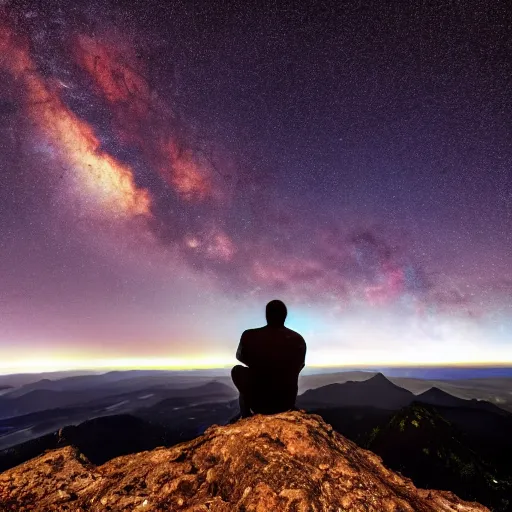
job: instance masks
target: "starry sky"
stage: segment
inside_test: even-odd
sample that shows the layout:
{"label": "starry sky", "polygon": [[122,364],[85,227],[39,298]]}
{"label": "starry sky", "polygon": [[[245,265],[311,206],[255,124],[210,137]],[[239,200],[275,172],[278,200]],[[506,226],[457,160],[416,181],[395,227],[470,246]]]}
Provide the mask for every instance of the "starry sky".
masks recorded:
{"label": "starry sky", "polygon": [[278,297],[289,306],[288,326],[302,333],[308,345],[308,366],[399,364],[512,363],[512,36],[512,12],[505,1],[398,2],[366,1],[267,2],[135,1],[122,7],[120,2],[55,0],[0,2],[0,370],[94,367],[217,367],[232,364],[241,331],[264,324],[264,305]]}

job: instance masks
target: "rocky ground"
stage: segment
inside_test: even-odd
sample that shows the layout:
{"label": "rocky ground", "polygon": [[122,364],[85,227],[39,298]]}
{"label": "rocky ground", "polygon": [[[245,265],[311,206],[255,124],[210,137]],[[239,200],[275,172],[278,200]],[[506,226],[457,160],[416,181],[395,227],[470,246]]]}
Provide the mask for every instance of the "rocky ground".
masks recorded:
{"label": "rocky ground", "polygon": [[0,474],[0,510],[25,511],[106,511],[150,511],[225,512],[232,511],[345,512],[349,511],[382,512],[466,512],[489,511],[485,506],[464,502],[449,492],[417,489],[411,481],[385,468],[380,458],[338,434],[318,416],[296,411],[272,416],[255,416],[227,426],[212,426],[203,435],[192,441],[175,446],[116,458],[98,467],[89,463],[85,457],[72,447],[55,450]]}

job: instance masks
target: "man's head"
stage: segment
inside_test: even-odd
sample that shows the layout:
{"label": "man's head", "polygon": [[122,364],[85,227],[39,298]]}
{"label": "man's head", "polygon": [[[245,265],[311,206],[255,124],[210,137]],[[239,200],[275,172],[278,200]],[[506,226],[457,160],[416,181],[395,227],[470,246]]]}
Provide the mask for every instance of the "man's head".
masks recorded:
{"label": "man's head", "polygon": [[287,315],[287,309],[285,305],[282,301],[278,300],[271,300],[266,306],[266,317],[268,325],[275,327],[283,326]]}

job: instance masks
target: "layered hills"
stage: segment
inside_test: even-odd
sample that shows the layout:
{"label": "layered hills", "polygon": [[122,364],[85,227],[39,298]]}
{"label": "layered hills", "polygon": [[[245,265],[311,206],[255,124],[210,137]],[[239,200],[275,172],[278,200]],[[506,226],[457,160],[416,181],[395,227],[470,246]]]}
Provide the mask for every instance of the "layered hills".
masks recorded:
{"label": "layered hills", "polygon": [[[512,458],[512,414],[489,402],[469,398],[481,397],[477,391],[471,396],[461,392],[459,398],[444,391],[446,384],[421,381],[422,393],[416,394],[397,385],[401,381],[363,372],[350,372],[340,377],[340,382],[330,382],[336,375],[314,376],[314,383],[328,382],[322,386],[307,390],[297,398],[297,406],[318,415],[338,433],[383,458],[386,466],[412,479],[416,486],[455,492],[461,499],[480,502],[496,512],[508,512],[512,504],[512,469],[509,462]],[[0,472],[14,468],[53,449],[74,448],[97,468],[115,458],[195,439],[213,424],[226,425],[238,412],[237,393],[222,377],[184,375],[171,381],[165,372],[112,372],[104,375],[73,376],[56,380],[44,379],[15,388],[0,399],[0,432],[0,466]],[[34,400],[38,393],[54,398],[40,411],[40,402]],[[78,401],[67,406],[63,404],[73,394]],[[20,416],[11,416],[12,412],[22,409],[29,412]]]}

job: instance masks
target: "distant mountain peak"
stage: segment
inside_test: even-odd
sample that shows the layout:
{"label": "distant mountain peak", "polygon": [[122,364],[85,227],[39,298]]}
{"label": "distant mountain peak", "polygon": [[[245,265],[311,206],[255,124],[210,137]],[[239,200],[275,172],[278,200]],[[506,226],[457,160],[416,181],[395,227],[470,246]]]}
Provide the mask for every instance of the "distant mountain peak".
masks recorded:
{"label": "distant mountain peak", "polygon": [[362,381],[365,382],[377,383],[386,384],[393,384],[385,375],[380,372],[378,372],[378,373],[366,381]]}
{"label": "distant mountain peak", "polygon": [[434,386],[416,396],[421,397],[434,396],[441,397],[445,397],[450,396],[448,397],[453,397],[453,395],[451,395],[445,391],[437,387]]}
{"label": "distant mountain peak", "polygon": [[97,468],[75,449],[68,447],[46,453],[0,475],[0,495],[13,510],[36,506],[33,510],[70,509],[105,510],[106,504],[111,511],[140,509],[157,510],[292,510],[324,510],[342,507],[344,511],[365,508],[369,510],[418,510],[430,512],[463,510],[467,512],[488,512],[487,508],[475,503],[464,502],[452,493],[416,488],[410,480],[384,467],[380,458],[337,433],[318,416],[297,411],[268,416],[257,415],[226,426],[212,426],[198,439],[175,446],[116,458]]}
{"label": "distant mountain peak", "polygon": [[397,385],[387,378],[386,376],[379,372],[375,375],[369,379],[360,383],[366,385],[378,386],[381,388],[385,387],[391,390],[403,392],[405,394],[412,394],[410,391]]}
{"label": "distant mountain peak", "polygon": [[505,416],[510,416],[509,412],[486,400],[473,398],[471,399],[457,397],[437,387],[433,387],[416,396],[415,400],[420,402],[438,406],[470,408],[480,410],[484,410]]}

